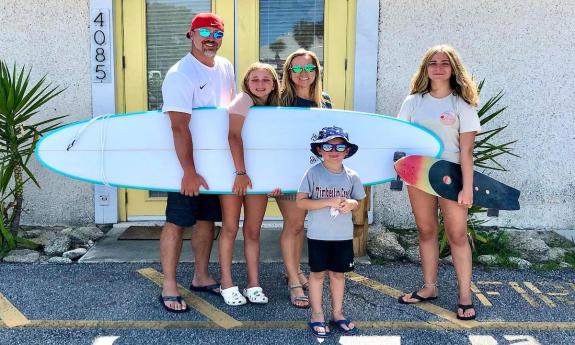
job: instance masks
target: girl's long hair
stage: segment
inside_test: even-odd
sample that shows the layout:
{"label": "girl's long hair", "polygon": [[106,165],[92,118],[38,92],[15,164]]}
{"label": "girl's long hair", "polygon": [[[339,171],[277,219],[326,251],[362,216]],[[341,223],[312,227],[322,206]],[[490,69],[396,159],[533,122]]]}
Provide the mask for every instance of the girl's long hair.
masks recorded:
{"label": "girl's long hair", "polygon": [[[242,91],[251,97],[253,101],[255,106],[279,106],[279,79],[277,74],[275,70],[272,65],[256,62],[251,64],[248,69],[244,76],[241,86]],[[272,77],[273,83],[274,88],[268,96],[265,102],[256,97],[249,89],[249,78],[252,71],[262,69],[268,71]]]}
{"label": "girl's long hair", "polygon": [[444,53],[448,58],[452,68],[452,74],[450,78],[450,87],[455,91],[453,92],[462,98],[472,106],[477,106],[479,98],[477,87],[471,76],[464,67],[462,60],[454,48],[448,45],[437,45],[428,49],[422,59],[418,70],[412,78],[410,94],[414,94],[418,93],[423,94],[431,91],[431,83],[428,74],[428,64],[436,53]]}
{"label": "girl's long hair", "polygon": [[311,58],[316,68],[316,74],[314,82],[311,84],[309,92],[309,98],[315,103],[317,107],[322,107],[323,101],[322,95],[323,93],[321,79],[321,68],[319,60],[317,56],[314,52],[303,49],[299,49],[289,55],[283,66],[280,96],[280,106],[293,106],[297,97],[295,85],[291,79],[291,71],[290,69],[293,59],[299,56],[307,56]]}

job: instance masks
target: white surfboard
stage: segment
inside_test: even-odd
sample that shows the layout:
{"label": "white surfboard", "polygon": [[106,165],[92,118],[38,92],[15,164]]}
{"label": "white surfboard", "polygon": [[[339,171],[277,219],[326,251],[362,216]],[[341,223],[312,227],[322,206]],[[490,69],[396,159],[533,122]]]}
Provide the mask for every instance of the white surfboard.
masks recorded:
{"label": "white surfboard", "polygon": [[[245,122],[242,135],[244,141],[246,169],[253,183],[252,193],[268,193],[278,186],[285,192],[296,191],[305,172],[310,166],[319,162],[310,151],[310,142],[313,134],[327,126],[339,126],[349,133],[350,141],[360,146],[358,152],[351,158],[344,160],[344,164],[357,171],[365,186],[392,181],[397,176],[393,167],[394,151],[402,151],[410,155],[440,156],[443,146],[437,136],[425,128],[388,116],[340,110],[297,108],[254,107],[250,111]],[[175,152],[169,117],[158,111],[141,113],[119,114],[70,124],[47,134],[39,142],[36,149],[36,158],[46,168],[63,175],[92,183],[157,191],[179,191],[183,172]],[[229,119],[225,108],[201,108],[194,110],[190,126],[194,147],[194,160],[197,171],[208,183],[209,189],[200,192],[219,194],[230,193],[233,184],[235,171],[227,139]],[[73,146],[67,149],[75,138]]]}

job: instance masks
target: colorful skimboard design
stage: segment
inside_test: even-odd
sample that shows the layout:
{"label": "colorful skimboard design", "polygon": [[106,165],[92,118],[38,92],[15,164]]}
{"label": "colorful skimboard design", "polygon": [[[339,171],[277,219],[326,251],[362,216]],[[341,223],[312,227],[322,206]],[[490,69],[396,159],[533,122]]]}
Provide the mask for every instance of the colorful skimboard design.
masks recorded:
{"label": "colorful skimboard design", "polygon": [[[400,159],[395,164],[395,169],[399,175],[406,183],[430,194],[456,201],[462,186],[462,179],[461,166],[451,162],[430,157],[418,155],[411,155]],[[474,171],[473,183],[474,192],[473,201],[473,205],[500,210],[520,210],[519,200],[520,191],[502,183],[484,174]]]}

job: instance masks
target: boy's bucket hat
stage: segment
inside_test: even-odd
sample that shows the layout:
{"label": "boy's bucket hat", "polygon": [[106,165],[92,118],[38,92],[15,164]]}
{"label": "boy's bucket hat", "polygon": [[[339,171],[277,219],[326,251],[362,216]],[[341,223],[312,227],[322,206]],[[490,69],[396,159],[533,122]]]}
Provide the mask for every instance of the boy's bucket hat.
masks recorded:
{"label": "boy's bucket hat", "polygon": [[310,143],[312,153],[320,158],[320,155],[317,151],[317,146],[324,143],[336,138],[343,138],[349,147],[349,151],[345,158],[348,158],[352,156],[356,153],[358,149],[357,145],[350,142],[348,133],[343,130],[342,128],[334,126],[329,127],[325,127],[320,130],[315,140]]}

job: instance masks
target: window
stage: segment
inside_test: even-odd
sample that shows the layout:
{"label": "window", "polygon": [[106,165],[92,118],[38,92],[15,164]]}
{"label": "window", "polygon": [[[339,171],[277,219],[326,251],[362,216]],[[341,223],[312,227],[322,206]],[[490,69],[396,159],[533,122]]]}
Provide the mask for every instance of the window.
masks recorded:
{"label": "window", "polygon": [[271,64],[281,76],[281,69],[288,55],[300,48],[312,51],[317,54],[321,64],[323,65],[324,19],[324,0],[260,0],[259,4],[260,16],[259,28],[260,32],[260,61]]}
{"label": "window", "polygon": [[199,12],[211,12],[211,0],[146,0],[147,60],[148,102],[148,110],[154,110],[161,109],[162,103],[161,86],[165,75],[169,68],[184,56],[191,48],[191,44],[185,35],[189,27],[191,19]]}

